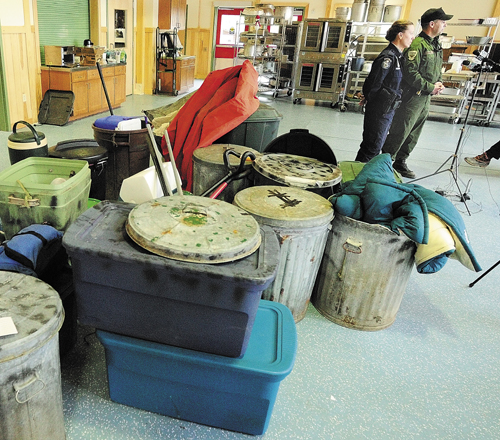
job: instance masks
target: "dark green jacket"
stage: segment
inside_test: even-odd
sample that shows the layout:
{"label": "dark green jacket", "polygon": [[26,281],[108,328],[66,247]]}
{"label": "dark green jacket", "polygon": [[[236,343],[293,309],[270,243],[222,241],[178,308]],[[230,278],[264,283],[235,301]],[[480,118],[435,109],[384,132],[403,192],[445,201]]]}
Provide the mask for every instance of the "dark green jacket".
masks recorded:
{"label": "dark green jacket", "polygon": [[441,72],[443,61],[443,57],[442,48],[439,42],[439,37],[431,38],[422,31],[413,41],[409,48],[404,51],[403,58],[403,85],[405,90],[409,88],[413,92],[417,93],[420,91],[423,95],[428,95],[433,91],[435,82],[441,81]]}

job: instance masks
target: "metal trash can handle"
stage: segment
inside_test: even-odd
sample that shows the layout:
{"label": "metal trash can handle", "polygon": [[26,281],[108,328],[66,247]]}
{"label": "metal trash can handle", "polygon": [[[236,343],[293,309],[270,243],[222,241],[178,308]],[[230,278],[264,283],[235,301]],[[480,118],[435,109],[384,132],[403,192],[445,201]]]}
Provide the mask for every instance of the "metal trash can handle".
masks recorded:
{"label": "metal trash can handle", "polygon": [[343,248],[345,251],[345,253],[341,268],[341,269],[338,273],[338,279],[343,280],[345,272],[345,265],[347,258],[348,253],[359,254],[363,253],[362,252],[362,242],[357,242],[350,238],[347,238],[345,243],[343,244]]}
{"label": "metal trash can handle", "polygon": [[[21,385],[14,384],[14,389],[16,393],[15,397],[17,402],[20,404],[26,403],[42,391],[43,391],[46,386],[45,382],[40,379],[37,372],[26,381],[26,382]],[[32,395],[27,398],[23,400],[19,400],[19,393],[25,389],[33,384],[38,383],[36,382],[41,382],[42,385],[40,389],[36,390]]]}

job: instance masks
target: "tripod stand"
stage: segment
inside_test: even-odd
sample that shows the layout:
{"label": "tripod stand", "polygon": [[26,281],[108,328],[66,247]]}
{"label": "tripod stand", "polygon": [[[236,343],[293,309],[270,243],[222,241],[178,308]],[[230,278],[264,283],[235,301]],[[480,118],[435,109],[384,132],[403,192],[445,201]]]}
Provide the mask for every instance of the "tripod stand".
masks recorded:
{"label": "tripod stand", "polygon": [[[459,182],[458,171],[458,155],[462,146],[462,142],[470,112],[472,108],[478,87],[474,87],[471,98],[461,130],[458,142],[454,152],[435,172],[430,174],[413,180],[407,183],[412,183],[426,178],[446,172],[450,172],[457,188],[458,192],[459,200],[464,203],[468,214],[472,215],[467,205],[466,201],[468,198],[467,193],[470,186],[468,183],[464,192],[462,193]],[[477,79],[477,83],[478,85],[483,67],[484,59],[481,63],[481,67]],[[448,168],[444,168],[450,160],[452,160]]]}
{"label": "tripod stand", "polygon": [[470,282],[469,287],[473,287],[478,281],[484,277],[495,268],[500,264],[500,260],[499,260],[484,273],[471,283]]}

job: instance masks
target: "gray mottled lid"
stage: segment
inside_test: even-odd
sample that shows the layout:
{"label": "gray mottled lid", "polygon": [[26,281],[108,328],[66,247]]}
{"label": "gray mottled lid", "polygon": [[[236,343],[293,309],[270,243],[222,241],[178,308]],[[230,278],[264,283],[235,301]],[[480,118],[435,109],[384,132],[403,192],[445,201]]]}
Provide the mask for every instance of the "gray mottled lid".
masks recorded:
{"label": "gray mottled lid", "polygon": [[138,245],[156,254],[176,260],[205,263],[218,263],[238,260],[251,254],[259,247],[261,240],[260,229],[256,220],[245,211],[224,201],[196,196],[173,196],[155,199],[136,206],[130,211],[126,226],[127,233]]}
{"label": "gray mottled lid", "polygon": [[[225,151],[230,150],[235,150],[238,154],[242,154],[247,151],[252,152],[257,157],[261,155],[261,153],[254,149],[244,146],[232,144],[213,144],[203,148],[196,149],[193,154],[193,161],[200,161],[204,163],[211,163],[223,166],[224,162],[223,156]],[[229,157],[229,164],[232,166],[238,166],[240,163],[240,159],[234,155],[230,154]],[[247,160],[248,166],[251,166],[252,160]]]}
{"label": "gray mottled lid", "polygon": [[266,177],[288,186],[293,186],[305,189],[328,187],[334,186],[341,181],[342,175],[341,170],[334,165],[325,163],[309,157],[278,153],[266,154],[256,158],[254,162],[254,169]]}
{"label": "gray mottled lid", "polygon": [[0,362],[5,362],[20,356],[25,355],[41,346],[57,333],[61,326],[64,318],[64,313],[62,304],[59,294],[50,286],[37,278],[13,272],[0,271],[0,318],[11,317],[19,333],[12,335],[0,336]]}
{"label": "gray mottled lid", "polygon": [[271,226],[286,227],[311,227],[324,225],[330,222],[333,217],[333,209],[331,203],[323,197],[309,191],[294,187],[272,186],[256,186],[242,190],[235,195],[234,204],[252,214],[259,223]]}

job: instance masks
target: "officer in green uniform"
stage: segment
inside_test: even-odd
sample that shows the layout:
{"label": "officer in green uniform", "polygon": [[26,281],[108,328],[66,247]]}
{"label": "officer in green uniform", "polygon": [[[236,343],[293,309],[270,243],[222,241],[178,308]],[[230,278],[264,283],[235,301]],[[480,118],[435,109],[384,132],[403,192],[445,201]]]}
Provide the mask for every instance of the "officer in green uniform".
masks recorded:
{"label": "officer in green uniform", "polygon": [[439,42],[439,37],[446,26],[446,21],[454,17],[445,13],[442,8],[434,8],[426,11],[421,17],[422,31],[403,54],[403,93],[401,106],[396,112],[387,138],[381,152],[391,154],[394,161],[393,167],[403,176],[409,178],[415,178],[415,173],[408,168],[406,161],[416,144],[420,135],[429,112],[431,95],[439,94],[445,88],[441,81],[441,72],[443,59],[442,48]]}

